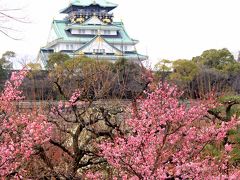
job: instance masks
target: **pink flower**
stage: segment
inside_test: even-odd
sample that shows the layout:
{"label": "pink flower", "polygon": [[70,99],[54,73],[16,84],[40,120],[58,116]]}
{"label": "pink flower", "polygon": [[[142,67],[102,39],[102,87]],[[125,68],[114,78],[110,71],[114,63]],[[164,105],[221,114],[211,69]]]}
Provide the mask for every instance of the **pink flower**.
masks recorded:
{"label": "pink flower", "polygon": [[231,152],[232,150],[233,149],[231,144],[226,144],[225,147],[225,151],[227,152]]}
{"label": "pink flower", "polygon": [[69,101],[72,105],[76,103],[77,99],[80,97],[81,93],[82,92],[78,89],[76,90],[75,91],[72,95]]}

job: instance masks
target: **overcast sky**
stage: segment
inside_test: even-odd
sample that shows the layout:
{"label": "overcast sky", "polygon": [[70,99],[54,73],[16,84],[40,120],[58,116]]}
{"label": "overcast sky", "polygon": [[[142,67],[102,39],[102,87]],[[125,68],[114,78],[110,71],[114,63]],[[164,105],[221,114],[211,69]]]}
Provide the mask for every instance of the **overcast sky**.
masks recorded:
{"label": "overcast sky", "polygon": [[[123,20],[128,33],[131,37],[140,41],[137,47],[139,53],[148,55],[153,64],[159,59],[169,59],[190,58],[194,56],[200,55],[202,51],[212,48],[226,48],[235,53],[240,49],[240,0],[110,0],[120,5],[114,11],[116,21]],[[70,1],[66,0],[16,0],[12,1],[6,0],[0,0],[1,7],[24,7],[23,13],[31,23],[25,24],[14,23],[13,26],[20,31],[22,40],[16,41],[10,39],[0,34],[0,55],[7,50],[15,51],[22,56],[31,58],[36,57],[40,47],[45,45],[53,18],[59,19],[58,14],[59,10],[67,6]]]}

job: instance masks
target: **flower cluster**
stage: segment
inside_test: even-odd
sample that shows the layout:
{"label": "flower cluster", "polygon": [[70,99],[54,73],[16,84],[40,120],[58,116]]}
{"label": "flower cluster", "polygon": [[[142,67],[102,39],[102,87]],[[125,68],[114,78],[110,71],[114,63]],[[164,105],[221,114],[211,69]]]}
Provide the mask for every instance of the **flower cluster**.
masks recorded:
{"label": "flower cluster", "polygon": [[27,161],[34,152],[34,148],[36,145],[40,145],[47,141],[51,135],[52,128],[50,124],[46,120],[45,116],[39,114],[33,111],[32,112],[24,113],[18,111],[15,105],[16,101],[23,99],[22,92],[19,88],[23,80],[27,73],[24,69],[23,71],[13,73],[9,81],[6,82],[5,87],[3,91],[0,96],[0,108],[1,112],[0,123],[0,177],[4,177],[12,173],[20,175],[24,168],[22,168]]}
{"label": "flower cluster", "polygon": [[206,177],[211,177],[220,178],[224,176],[229,177],[233,177],[240,174],[231,167],[228,162],[228,154],[233,148],[227,144],[223,149],[220,158],[213,157],[206,153],[205,148],[213,143],[220,143],[226,137],[226,133],[231,129],[236,127],[239,119],[233,118],[230,122],[225,122],[206,120],[207,110],[215,105],[212,101],[200,101],[189,105],[179,101],[181,94],[175,86],[165,84],[153,92],[148,94],[147,98],[138,101],[138,108],[137,113],[135,108],[131,118],[126,121],[131,129],[131,133],[124,136],[117,135],[113,142],[108,141],[100,145],[103,155],[113,167],[120,171],[121,174],[130,179],[164,179],[168,178],[185,179],[190,179]]}
{"label": "flower cluster", "polygon": [[81,91],[78,89],[76,90],[75,90],[71,97],[69,101],[71,105],[74,105],[80,96],[81,95]]}
{"label": "flower cluster", "polygon": [[81,95],[81,90],[78,89],[74,91],[71,96],[69,100],[67,101],[60,101],[58,102],[56,107],[52,107],[50,114],[52,118],[57,118],[64,110],[65,112],[67,108],[68,109],[72,107],[77,105],[77,103],[82,105],[86,105],[85,104],[82,100],[82,102],[78,101],[81,99],[79,99]]}

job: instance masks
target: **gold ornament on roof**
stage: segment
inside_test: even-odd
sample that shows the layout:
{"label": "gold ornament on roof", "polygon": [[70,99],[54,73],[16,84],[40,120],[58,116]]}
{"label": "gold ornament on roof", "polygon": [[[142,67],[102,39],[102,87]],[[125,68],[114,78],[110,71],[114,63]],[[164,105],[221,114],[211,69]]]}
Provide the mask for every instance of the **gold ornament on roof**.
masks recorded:
{"label": "gold ornament on roof", "polygon": [[104,17],[103,22],[107,24],[111,23],[111,20],[109,18],[105,18]]}
{"label": "gold ornament on roof", "polygon": [[78,23],[82,23],[86,20],[82,17],[80,17],[76,19],[75,22]]}
{"label": "gold ornament on roof", "polygon": [[71,23],[75,23],[75,19],[73,18],[69,19],[71,20]]}

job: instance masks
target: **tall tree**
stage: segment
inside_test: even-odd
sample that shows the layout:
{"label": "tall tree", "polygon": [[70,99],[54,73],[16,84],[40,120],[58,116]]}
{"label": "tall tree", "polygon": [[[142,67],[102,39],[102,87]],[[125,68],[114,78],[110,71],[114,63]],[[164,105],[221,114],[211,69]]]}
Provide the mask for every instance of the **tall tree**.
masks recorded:
{"label": "tall tree", "polygon": [[218,70],[223,70],[226,65],[234,64],[236,62],[234,59],[234,57],[228,49],[225,48],[217,50],[218,49],[212,49],[204,51],[201,55],[193,58],[193,60],[194,62],[202,64],[209,68],[214,68]]}
{"label": "tall tree", "polygon": [[187,83],[191,81],[197,75],[198,71],[199,70],[197,64],[192,61],[184,59],[180,59],[173,62],[173,72],[170,76],[171,79],[179,80],[183,82],[183,83]]}

